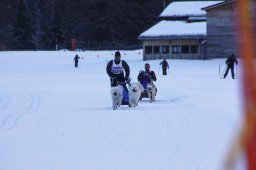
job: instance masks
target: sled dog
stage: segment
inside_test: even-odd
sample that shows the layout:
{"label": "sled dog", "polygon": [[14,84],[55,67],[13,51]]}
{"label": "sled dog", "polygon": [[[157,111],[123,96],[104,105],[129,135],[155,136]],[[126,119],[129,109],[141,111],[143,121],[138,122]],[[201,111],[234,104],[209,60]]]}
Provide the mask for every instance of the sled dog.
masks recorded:
{"label": "sled dog", "polygon": [[155,102],[156,88],[154,84],[150,83],[147,85],[147,91],[150,103]]}
{"label": "sled dog", "polygon": [[117,109],[118,106],[119,108],[121,104],[123,99],[123,87],[120,85],[112,87],[111,88],[111,92],[110,90],[112,101],[112,106],[113,110]]}
{"label": "sled dog", "polygon": [[134,82],[130,84],[129,87],[129,107],[134,107],[138,106],[138,102],[140,98],[141,94],[144,90],[142,85],[140,83],[136,83]]}

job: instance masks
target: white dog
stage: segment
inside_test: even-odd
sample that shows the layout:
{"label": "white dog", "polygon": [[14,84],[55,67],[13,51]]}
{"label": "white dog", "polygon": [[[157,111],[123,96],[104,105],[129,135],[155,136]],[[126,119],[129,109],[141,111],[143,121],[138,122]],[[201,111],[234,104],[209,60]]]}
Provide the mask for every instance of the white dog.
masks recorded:
{"label": "white dog", "polygon": [[110,90],[112,100],[112,104],[113,110],[117,109],[118,106],[119,108],[121,104],[123,99],[123,87],[121,85],[117,85],[119,86],[111,87],[111,92]]}
{"label": "white dog", "polygon": [[140,83],[136,83],[134,82],[130,84],[129,87],[129,107],[134,107],[138,106],[138,102],[140,98],[141,94],[144,90],[142,85]]}
{"label": "white dog", "polygon": [[155,102],[156,88],[154,84],[150,83],[147,85],[147,91],[150,103]]}

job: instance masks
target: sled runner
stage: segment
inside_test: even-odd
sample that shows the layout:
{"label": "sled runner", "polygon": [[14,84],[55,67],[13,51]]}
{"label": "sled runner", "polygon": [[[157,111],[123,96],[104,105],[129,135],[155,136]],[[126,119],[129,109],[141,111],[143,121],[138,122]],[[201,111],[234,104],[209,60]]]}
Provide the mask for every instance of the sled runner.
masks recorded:
{"label": "sled runner", "polygon": [[118,84],[123,86],[124,87],[123,90],[123,99],[121,105],[129,105],[129,97],[127,88],[126,84],[127,86],[127,82],[119,82]]}

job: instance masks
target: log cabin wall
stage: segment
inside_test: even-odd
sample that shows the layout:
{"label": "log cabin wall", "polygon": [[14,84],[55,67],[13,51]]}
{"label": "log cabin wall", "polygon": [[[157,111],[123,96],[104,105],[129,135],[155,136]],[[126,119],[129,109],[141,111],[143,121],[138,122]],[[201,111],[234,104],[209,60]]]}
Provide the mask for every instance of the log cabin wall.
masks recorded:
{"label": "log cabin wall", "polygon": [[237,36],[236,25],[234,14],[234,8],[231,2],[227,4],[211,9],[207,10],[207,57],[208,59],[217,58],[225,58],[231,55],[232,54],[238,54],[237,43],[236,45],[237,40]]}

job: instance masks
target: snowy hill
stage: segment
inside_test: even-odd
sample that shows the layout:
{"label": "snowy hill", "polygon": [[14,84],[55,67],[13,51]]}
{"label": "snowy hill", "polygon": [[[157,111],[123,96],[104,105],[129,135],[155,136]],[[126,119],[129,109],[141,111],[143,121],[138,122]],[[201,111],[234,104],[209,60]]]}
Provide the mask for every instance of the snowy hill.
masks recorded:
{"label": "snowy hill", "polygon": [[[138,108],[130,108],[123,106],[116,110],[111,110],[110,83],[106,73],[106,63],[113,58],[114,51],[68,52],[61,51],[57,52],[41,52],[0,52],[0,147],[1,153],[0,170],[137,170],[219,170],[223,168],[223,163],[232,140],[241,125],[242,114],[241,107],[240,86],[239,79],[231,80],[230,72],[227,79],[221,79],[218,70],[220,64],[224,70],[225,64],[225,59],[211,60],[168,60],[170,67],[170,74],[164,77],[159,69],[159,60],[146,61],[151,64],[151,69],[155,71],[158,79],[156,83],[158,90],[156,102],[151,104],[145,99],[139,103]],[[122,57],[130,66],[132,79],[135,81],[140,70],[144,68],[145,61],[142,61],[142,50],[135,51],[121,51]],[[73,59],[76,53],[82,58],[78,68],[74,68]]]}

